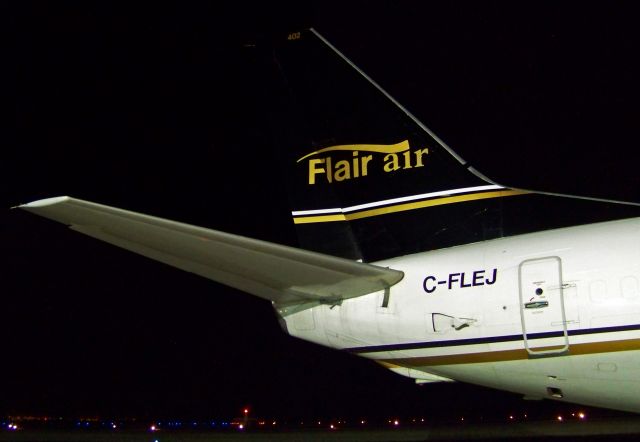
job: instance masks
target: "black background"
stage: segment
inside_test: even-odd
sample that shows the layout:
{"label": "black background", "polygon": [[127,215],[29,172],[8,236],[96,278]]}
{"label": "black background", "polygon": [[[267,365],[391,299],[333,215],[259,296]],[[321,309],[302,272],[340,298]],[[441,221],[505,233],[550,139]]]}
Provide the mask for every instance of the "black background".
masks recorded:
{"label": "black background", "polygon": [[0,212],[2,259],[0,413],[201,416],[232,415],[248,404],[257,414],[279,416],[345,416],[480,413],[489,402],[494,413],[525,406],[517,396],[464,385],[417,386],[366,361],[295,340],[282,334],[268,303],[79,235],[51,222],[8,207],[45,197],[67,195],[276,242],[296,244],[283,180],[274,170],[273,143],[267,120],[270,74],[256,60],[253,45],[272,33],[314,26],[476,168],[503,185],[640,202],[637,173],[638,70],[638,31],[631,3],[478,3],[329,2],[256,5],[85,3],[25,3],[1,6],[5,40],[2,92],[8,115],[2,122],[1,202],[7,210]]}

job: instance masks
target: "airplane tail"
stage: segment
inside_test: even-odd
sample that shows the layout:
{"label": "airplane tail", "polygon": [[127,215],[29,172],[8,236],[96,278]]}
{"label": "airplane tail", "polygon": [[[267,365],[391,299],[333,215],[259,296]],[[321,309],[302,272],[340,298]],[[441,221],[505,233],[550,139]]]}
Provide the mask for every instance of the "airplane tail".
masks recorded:
{"label": "airplane tail", "polygon": [[[291,215],[303,248],[356,260],[370,261],[538,230],[635,215],[639,209],[619,205],[598,219],[594,219],[594,206],[602,202],[579,200],[576,208],[576,200],[561,198],[564,209],[571,216],[563,217],[550,210],[553,200],[558,203],[558,197],[504,187],[486,178],[467,163],[407,110],[318,33],[312,29],[289,34],[276,44],[272,57],[280,77],[280,86],[274,99],[273,125],[292,206]],[[546,210],[536,212],[542,203]]]}

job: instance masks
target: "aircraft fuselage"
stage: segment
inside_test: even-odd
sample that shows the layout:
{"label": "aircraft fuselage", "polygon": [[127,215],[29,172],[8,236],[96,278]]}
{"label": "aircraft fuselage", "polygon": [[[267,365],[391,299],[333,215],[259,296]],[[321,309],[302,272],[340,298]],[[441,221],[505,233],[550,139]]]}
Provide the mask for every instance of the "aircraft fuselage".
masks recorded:
{"label": "aircraft fuselage", "polygon": [[547,398],[630,411],[640,412],[640,398],[637,393],[640,383],[640,218],[579,226],[499,239],[390,259],[376,264],[405,271],[404,279],[389,290],[343,301],[340,305],[323,305],[285,317],[289,333],[300,338],[370,358],[401,374],[426,382],[450,379],[516,392],[532,398]]}

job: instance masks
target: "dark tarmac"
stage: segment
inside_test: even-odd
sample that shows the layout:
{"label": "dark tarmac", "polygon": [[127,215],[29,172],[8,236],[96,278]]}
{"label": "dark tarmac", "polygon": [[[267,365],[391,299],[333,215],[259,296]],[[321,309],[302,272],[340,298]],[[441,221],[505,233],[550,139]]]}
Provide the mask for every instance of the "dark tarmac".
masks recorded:
{"label": "dark tarmac", "polygon": [[537,440],[552,441],[626,441],[637,440],[640,436],[640,417],[634,418],[565,422],[538,421],[504,424],[457,424],[416,428],[370,429],[309,430],[303,431],[296,430],[272,432],[264,431],[230,432],[195,432],[191,431],[177,432],[140,432],[74,431],[55,431],[27,430],[0,433],[0,441],[33,442],[78,442],[82,441],[103,442],[152,442],[257,441],[338,441],[342,442],[353,441],[458,441],[462,440],[479,441],[503,441],[507,440],[532,441]]}

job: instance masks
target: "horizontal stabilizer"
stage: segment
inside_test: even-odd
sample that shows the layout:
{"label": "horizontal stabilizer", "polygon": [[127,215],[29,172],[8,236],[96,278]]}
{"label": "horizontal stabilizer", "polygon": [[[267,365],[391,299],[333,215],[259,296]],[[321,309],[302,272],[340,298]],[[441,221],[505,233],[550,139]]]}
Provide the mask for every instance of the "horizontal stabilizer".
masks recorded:
{"label": "horizontal stabilizer", "polygon": [[277,308],[284,314],[321,304],[335,305],[346,299],[360,296],[389,288],[403,279],[403,272],[222,232],[115,208],[65,196],[41,200],[19,206],[20,208],[67,225],[74,230],[167,264],[199,275],[274,302]]}

